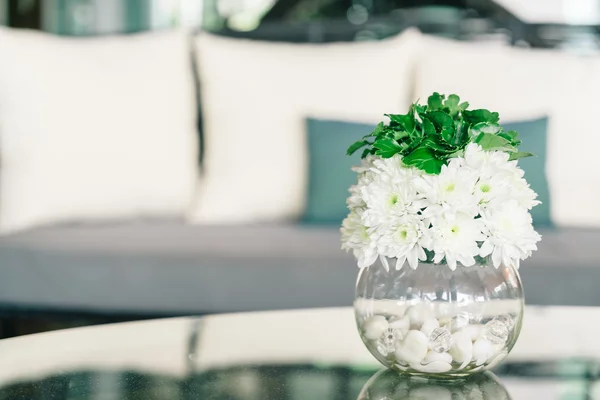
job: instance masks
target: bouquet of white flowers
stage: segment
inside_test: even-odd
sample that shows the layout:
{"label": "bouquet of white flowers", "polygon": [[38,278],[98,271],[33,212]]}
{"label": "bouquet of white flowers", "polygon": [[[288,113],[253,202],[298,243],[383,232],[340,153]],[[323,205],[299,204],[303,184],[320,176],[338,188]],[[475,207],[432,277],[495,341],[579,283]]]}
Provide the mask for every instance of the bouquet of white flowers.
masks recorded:
{"label": "bouquet of white flowers", "polygon": [[499,122],[499,114],[485,110],[468,110],[468,103],[461,103],[457,95],[444,96],[434,92],[426,105],[413,104],[407,115],[387,115],[391,121],[387,124],[380,123],[374,131],[349,148],[349,155],[366,146],[362,156],[362,164],[354,169],[358,175],[358,183],[351,187],[347,203],[350,211],[341,228],[343,248],[353,252],[360,268],[369,267],[379,258],[384,266],[389,269],[389,258],[396,259],[395,268],[400,269],[406,262],[415,270],[420,262],[445,263],[454,270],[458,263],[467,267],[479,263],[485,265],[489,259],[496,269],[501,265],[518,267],[520,262],[530,256],[541,236],[534,230],[529,210],[537,204],[537,194],[528,186],[517,160],[533,154],[518,152],[520,141],[516,131],[504,131]]}

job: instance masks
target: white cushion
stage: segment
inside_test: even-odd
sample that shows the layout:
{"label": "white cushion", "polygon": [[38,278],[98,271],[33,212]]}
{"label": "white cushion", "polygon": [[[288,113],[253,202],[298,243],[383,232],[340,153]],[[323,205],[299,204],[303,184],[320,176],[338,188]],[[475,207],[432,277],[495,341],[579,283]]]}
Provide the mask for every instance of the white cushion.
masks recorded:
{"label": "white cushion", "polygon": [[183,215],[193,195],[197,173],[197,110],[191,64],[189,40],[184,32],[174,32],[94,39],[67,39],[36,32],[0,29],[0,126],[2,167],[0,173],[0,231],[7,232],[37,225],[68,221],[82,221],[141,216]]}
{"label": "white cushion", "polygon": [[381,120],[384,113],[405,111],[410,103],[412,55],[418,33],[409,30],[402,35],[379,42],[324,44],[292,44],[270,43],[224,38],[203,34],[196,40],[203,109],[205,154],[203,174],[196,205],[190,214],[190,221],[204,223],[233,223],[293,219],[301,215],[304,205],[307,170],[307,147],[305,135],[305,118],[309,116],[370,121]]}
{"label": "white cushion", "polygon": [[562,69],[557,77],[560,95],[556,99],[550,122],[550,136],[548,158],[548,171],[551,177],[550,183],[554,185],[551,189],[553,218],[558,225],[600,228],[600,211],[599,207],[600,185],[600,174],[598,166],[598,152],[600,148],[600,135],[596,126],[598,99],[600,91],[600,56],[590,57],[572,58]]}
{"label": "white cushion", "polygon": [[448,94],[456,93],[464,100],[469,102],[471,109],[483,108],[499,112],[502,120],[511,121],[546,116],[552,106],[557,88],[553,83],[563,67],[567,56],[557,52],[514,48],[499,44],[461,42],[428,36],[422,36],[416,78],[414,99],[425,101],[433,92]]}
{"label": "white cushion", "polygon": [[420,49],[415,98],[425,99],[434,91],[447,94],[456,93],[471,104],[471,108],[484,108],[499,112],[503,121],[523,120],[546,115],[550,117],[546,171],[550,187],[552,220],[559,226],[591,226],[600,227],[600,213],[597,206],[597,199],[600,176],[594,163],[597,150],[600,146],[600,138],[593,126],[594,108],[600,88],[600,58],[582,58],[556,51],[511,48],[479,43],[474,44],[423,36]]}

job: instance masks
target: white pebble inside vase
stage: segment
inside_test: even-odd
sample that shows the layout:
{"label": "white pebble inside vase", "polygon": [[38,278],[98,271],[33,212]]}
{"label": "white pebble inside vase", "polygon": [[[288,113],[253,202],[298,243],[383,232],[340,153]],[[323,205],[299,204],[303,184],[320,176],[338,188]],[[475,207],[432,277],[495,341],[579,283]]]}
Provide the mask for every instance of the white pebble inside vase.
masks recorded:
{"label": "white pebble inside vase", "polygon": [[361,270],[356,290],[355,311],[358,328],[365,345],[382,364],[403,373],[442,377],[464,376],[488,369],[502,360],[514,346],[520,331],[523,309],[523,292],[517,271],[510,267],[491,268],[480,266],[466,267],[460,266],[453,271],[445,265],[421,264],[416,270],[406,267],[399,270],[387,269],[378,262],[370,267]]}

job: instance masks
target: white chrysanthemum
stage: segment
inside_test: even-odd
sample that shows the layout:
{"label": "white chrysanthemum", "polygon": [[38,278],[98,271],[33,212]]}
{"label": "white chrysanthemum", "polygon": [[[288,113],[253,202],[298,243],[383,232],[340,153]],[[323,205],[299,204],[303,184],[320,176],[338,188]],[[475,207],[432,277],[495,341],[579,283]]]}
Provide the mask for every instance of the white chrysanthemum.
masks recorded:
{"label": "white chrysanthemum", "polygon": [[361,174],[368,171],[372,168],[373,164],[375,161],[380,159],[381,158],[371,155],[369,155],[363,159],[361,159],[361,165],[352,167],[352,171],[356,172],[357,174]]}
{"label": "white chrysanthemum", "polygon": [[527,210],[531,210],[536,205],[540,204],[541,202],[537,200],[537,193],[531,189],[529,185],[525,179],[516,177],[516,174],[511,177],[506,177],[507,190],[506,190],[504,198],[499,198],[504,202],[512,199],[516,201],[519,205]]}
{"label": "white chrysanthemum", "polygon": [[428,203],[427,208],[423,213],[426,218],[434,218],[441,217],[452,218],[458,213],[469,215],[473,217],[478,213],[477,200],[473,195],[475,184],[477,180],[477,176],[471,169],[463,167],[463,158],[456,158],[451,160],[449,164],[443,166],[440,175],[424,175],[419,179],[415,179],[414,183],[418,190]]}
{"label": "white chrysanthemum", "polygon": [[407,215],[416,215],[426,204],[417,191],[413,183],[420,175],[411,168],[407,168],[402,165],[398,156],[375,163],[371,170],[373,174],[373,180],[362,186],[360,195],[366,206],[363,217],[363,221],[366,226],[372,228],[387,225],[396,217]]}
{"label": "white chrysanthemum", "polygon": [[379,159],[373,156],[369,156],[361,160],[361,165],[353,167],[352,170],[358,174],[358,182],[356,185],[352,185],[349,189],[350,194],[346,202],[350,210],[357,208],[365,208],[366,206],[361,193],[362,188],[372,182],[375,175],[372,170],[374,161]]}
{"label": "white chrysanthemum", "polygon": [[427,174],[417,168],[404,165],[400,155],[386,159],[369,155],[354,171],[358,173],[358,183],[350,188],[347,203],[351,212],[342,225],[343,248],[353,252],[361,268],[372,266],[379,256],[384,267],[389,268],[388,258],[396,258],[396,268],[400,268],[407,262],[411,268],[417,268],[419,260],[427,260],[426,250],[433,252],[433,263],[446,262],[451,269],[455,269],[459,263],[465,266],[474,266],[476,256],[491,256],[494,266],[505,264],[519,266],[519,261],[531,255],[541,237],[533,230],[528,210],[539,203],[536,199],[537,194],[529,187],[516,161],[509,161],[509,154],[499,151],[483,151],[478,144],[469,144],[465,150],[465,156],[451,159],[438,175]]}
{"label": "white chrysanthemum", "polygon": [[[500,174],[504,175],[509,174],[520,174],[519,178],[523,176],[523,172],[516,165],[516,161],[509,161],[509,154],[501,151],[484,151],[479,144],[471,143],[465,148],[464,165],[473,171],[475,171],[479,177],[488,178],[496,176]],[[515,170],[516,167],[518,171]]]}
{"label": "white chrysanthemum", "polygon": [[517,200],[512,200],[501,204],[496,207],[491,207],[483,211],[481,220],[484,224],[484,229],[488,237],[481,246],[480,256],[485,257],[491,255],[493,265],[497,268],[501,265],[519,267],[520,261],[526,259],[531,255],[532,251],[537,250],[537,243],[542,237],[533,229],[531,216],[526,208],[522,207]]}
{"label": "white chrysanthemum", "polygon": [[342,249],[353,252],[353,254],[358,261],[358,268],[370,267],[376,260],[378,255],[376,242],[371,237],[362,221],[362,210],[358,209],[350,212],[347,218],[343,221],[341,229],[342,243]]}
{"label": "white chrysanthemum", "polygon": [[475,185],[473,196],[474,195],[479,205],[485,207],[490,202],[495,200],[504,198],[510,190],[510,185],[504,177],[500,175],[496,175],[489,177],[480,177]]}
{"label": "white chrysanthemum", "polygon": [[467,147],[465,151],[464,165],[475,173],[478,177],[474,193],[477,198],[480,205],[484,208],[490,203],[491,205],[503,203],[512,199],[517,200],[520,205],[528,209],[540,203],[536,199],[537,195],[529,186],[523,177],[525,172],[517,166],[517,161],[509,161],[509,154],[501,151],[483,151],[478,144],[471,143]]}
{"label": "white chrysanthemum", "polygon": [[378,249],[380,253],[386,257],[396,258],[396,269],[400,269],[407,261],[411,268],[416,269],[418,265],[419,260],[424,261],[428,258],[424,250],[431,247],[431,240],[428,229],[420,215],[412,214],[395,218],[389,223],[374,230],[375,234],[378,238]]}
{"label": "white chrysanthemum", "polygon": [[351,211],[358,208],[363,209],[367,206],[366,205],[362,198],[361,191],[361,186],[359,183],[358,185],[354,185],[349,188],[349,192],[350,194],[346,201],[347,206]]}
{"label": "white chrysanthemum", "polygon": [[452,218],[439,218],[433,221],[431,229],[433,241],[432,246],[435,253],[433,262],[438,263],[445,258],[448,265],[452,270],[456,269],[458,262],[467,267],[475,264],[475,256],[479,255],[479,251],[478,242],[484,241],[485,237],[482,232],[483,227],[480,219],[475,219],[467,215],[459,214]]}

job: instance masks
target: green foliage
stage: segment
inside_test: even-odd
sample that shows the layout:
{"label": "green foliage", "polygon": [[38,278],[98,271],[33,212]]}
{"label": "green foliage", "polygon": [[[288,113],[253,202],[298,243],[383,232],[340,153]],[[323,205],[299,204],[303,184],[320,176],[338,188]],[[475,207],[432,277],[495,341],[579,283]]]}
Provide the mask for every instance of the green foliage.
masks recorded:
{"label": "green foliage", "polygon": [[416,167],[430,174],[439,174],[443,165],[447,165],[449,159],[464,155],[464,150],[469,143],[478,143],[485,151],[501,151],[509,153],[511,160],[532,156],[532,154],[517,151],[521,142],[516,131],[504,131],[499,122],[499,114],[485,109],[468,110],[469,102],[461,103],[459,96],[452,94],[447,97],[436,92],[429,97],[426,105],[412,104],[407,114],[385,114],[390,120],[388,124],[382,122],[378,124],[374,131],[350,146],[347,153],[350,155],[363,148],[362,158],[372,155],[388,158],[400,153],[405,164]]}

